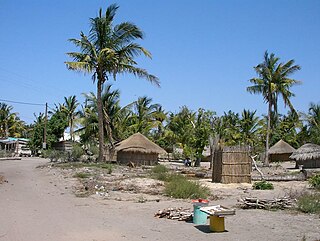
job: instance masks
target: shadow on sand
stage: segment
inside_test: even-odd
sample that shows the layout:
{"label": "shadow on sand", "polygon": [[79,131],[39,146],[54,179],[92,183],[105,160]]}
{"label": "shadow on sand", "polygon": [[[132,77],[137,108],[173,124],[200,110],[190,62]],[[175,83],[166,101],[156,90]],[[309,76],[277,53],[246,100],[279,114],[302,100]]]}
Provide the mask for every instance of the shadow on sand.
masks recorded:
{"label": "shadow on sand", "polygon": [[227,230],[226,230],[223,232],[214,232],[210,230],[210,226],[208,225],[197,225],[193,227],[195,227],[195,228],[204,233],[224,233],[229,231]]}

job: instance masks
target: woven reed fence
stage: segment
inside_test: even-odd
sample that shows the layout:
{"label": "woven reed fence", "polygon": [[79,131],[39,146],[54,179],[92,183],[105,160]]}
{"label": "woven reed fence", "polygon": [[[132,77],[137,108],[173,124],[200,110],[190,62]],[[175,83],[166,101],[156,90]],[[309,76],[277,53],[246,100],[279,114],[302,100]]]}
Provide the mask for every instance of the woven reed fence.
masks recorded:
{"label": "woven reed fence", "polygon": [[227,184],[228,183],[251,183],[251,160],[249,156],[249,148],[245,147],[241,147],[237,146],[238,147],[224,147],[223,149],[219,149],[215,150],[214,155],[213,165],[212,180],[214,182],[218,182]]}

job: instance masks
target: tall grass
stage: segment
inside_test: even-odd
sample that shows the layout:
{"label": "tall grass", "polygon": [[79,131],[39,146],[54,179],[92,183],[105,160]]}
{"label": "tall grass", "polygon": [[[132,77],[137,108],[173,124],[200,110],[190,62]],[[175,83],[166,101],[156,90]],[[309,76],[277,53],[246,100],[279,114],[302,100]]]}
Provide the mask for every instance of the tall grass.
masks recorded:
{"label": "tall grass", "polygon": [[319,213],[320,215],[320,193],[315,193],[311,194],[309,193],[305,193],[298,197],[297,202],[297,206],[298,210],[307,213]]}
{"label": "tall grass", "polygon": [[311,187],[315,188],[316,189],[320,190],[320,174],[316,174],[318,175],[315,175],[308,179],[308,181]]}
{"label": "tall grass", "polygon": [[154,166],[151,170],[151,177],[158,180],[163,181],[167,181],[169,175],[168,172],[169,171],[167,167],[163,165],[158,165]]}
{"label": "tall grass", "polygon": [[174,198],[180,198],[185,199],[190,198],[194,199],[203,198],[207,198],[210,193],[210,189],[204,186],[203,186],[198,182],[188,180],[186,177],[180,174],[171,174],[171,175],[167,177],[167,182],[165,185],[165,194]]}

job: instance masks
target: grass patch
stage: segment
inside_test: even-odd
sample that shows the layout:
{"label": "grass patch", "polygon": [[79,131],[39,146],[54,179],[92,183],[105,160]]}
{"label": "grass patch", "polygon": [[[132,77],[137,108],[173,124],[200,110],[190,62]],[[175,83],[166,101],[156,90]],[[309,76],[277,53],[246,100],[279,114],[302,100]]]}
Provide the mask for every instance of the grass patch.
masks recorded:
{"label": "grass patch", "polygon": [[179,198],[186,199],[190,198],[194,199],[203,198],[207,198],[210,193],[210,189],[206,187],[201,185],[200,183],[188,180],[186,177],[180,174],[172,174],[167,176],[167,182],[165,185],[165,194],[174,198]]}
{"label": "grass patch", "polygon": [[302,194],[297,200],[297,209],[305,213],[315,213],[319,214],[320,212],[320,193],[308,194],[310,193],[304,193],[306,194]]}
{"label": "grass patch", "polygon": [[252,187],[254,188],[252,189],[259,190],[273,190],[274,188],[273,184],[269,182],[266,182],[264,179],[263,181],[255,182]]}
{"label": "grass patch", "polygon": [[158,166],[154,166],[151,170],[151,177],[158,180],[163,181],[167,181],[169,175],[168,172],[169,171],[167,167],[163,165],[156,165]]}
{"label": "grass patch", "polygon": [[311,187],[315,188],[316,189],[320,190],[320,174],[316,174],[318,175],[315,175],[308,179],[308,181]]}
{"label": "grass patch", "polygon": [[78,172],[80,173],[75,173],[73,177],[77,178],[81,178],[82,179],[87,178],[91,176],[92,175],[88,173]]}
{"label": "grass patch", "polygon": [[59,167],[64,169],[75,168],[94,168],[103,169],[107,169],[109,174],[111,174],[114,167],[114,165],[109,163],[92,163],[74,162],[69,162],[67,163],[59,163],[54,165],[57,167]]}

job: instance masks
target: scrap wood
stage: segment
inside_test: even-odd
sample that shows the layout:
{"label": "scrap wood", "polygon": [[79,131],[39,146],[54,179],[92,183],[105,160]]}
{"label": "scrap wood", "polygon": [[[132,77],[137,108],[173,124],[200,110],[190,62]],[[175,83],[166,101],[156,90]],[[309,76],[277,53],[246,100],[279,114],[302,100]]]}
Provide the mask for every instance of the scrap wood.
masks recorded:
{"label": "scrap wood", "polygon": [[286,197],[271,199],[261,199],[249,197],[246,197],[239,200],[238,201],[240,202],[239,206],[244,209],[268,209],[266,210],[275,209],[280,209],[291,208],[293,205],[293,201]]}
{"label": "scrap wood", "polygon": [[189,208],[185,209],[181,207],[179,208],[171,208],[160,210],[157,212],[156,212],[154,216],[160,218],[164,218],[181,221],[191,221],[193,213],[191,212]]}

